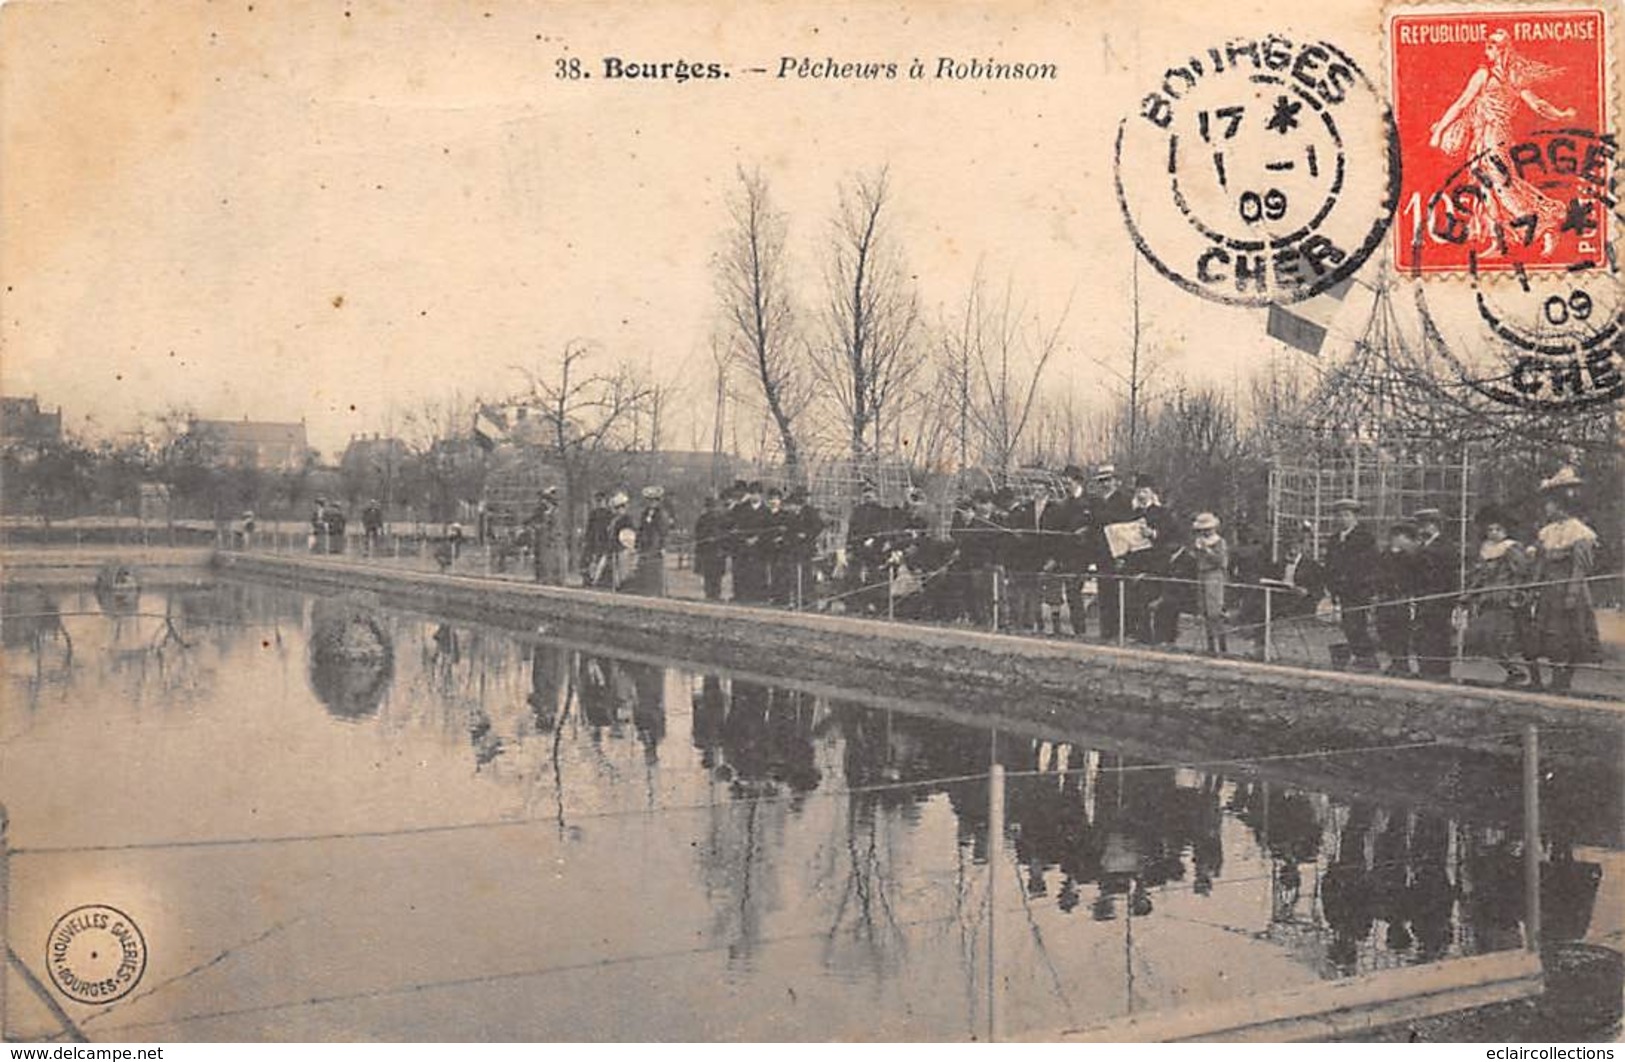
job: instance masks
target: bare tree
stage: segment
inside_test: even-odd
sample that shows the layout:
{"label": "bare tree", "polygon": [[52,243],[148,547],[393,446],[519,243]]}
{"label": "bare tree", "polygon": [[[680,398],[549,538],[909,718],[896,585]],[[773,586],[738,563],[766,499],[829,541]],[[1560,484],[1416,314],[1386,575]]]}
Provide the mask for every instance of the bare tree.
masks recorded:
{"label": "bare tree", "polygon": [[819,382],[825,387],[855,459],[879,448],[884,435],[883,419],[889,417],[924,360],[924,348],[916,336],[919,319],[918,298],[891,229],[889,174],[883,169],[872,175],[859,175],[841,190],[826,271],[827,296],[824,337],[811,348],[811,363]]}
{"label": "bare tree", "polygon": [[800,361],[786,262],[787,218],[775,209],[767,181],[759,172],[738,169],[739,189],[729,202],[731,225],[723,251],[715,258],[716,284],[727,329],[727,343],[742,363],[747,364],[774,425],[789,479],[797,480],[800,458],[796,422],[806,407],[810,393]]}
{"label": "bare tree", "polygon": [[1029,318],[1024,305],[1014,303],[1014,281],[1008,278],[1001,297],[989,298],[980,266],[973,277],[960,319],[943,331],[944,361],[957,407],[962,462],[971,451],[973,437],[979,462],[1002,473],[1013,467],[1025,435],[1039,407],[1040,386],[1047,367],[1057,349],[1070,304],[1052,328],[1046,329],[1036,316]]}
{"label": "bare tree", "polygon": [[[580,499],[616,460],[624,461],[635,442],[635,420],[650,413],[658,391],[632,367],[623,364],[605,371],[593,368],[594,351],[586,341],[574,340],[566,343],[554,361],[536,368],[518,368],[527,381],[526,394],[514,400],[528,405],[543,424],[538,442],[563,474],[563,511],[574,513]],[[572,526],[568,544],[573,558],[576,550]]]}

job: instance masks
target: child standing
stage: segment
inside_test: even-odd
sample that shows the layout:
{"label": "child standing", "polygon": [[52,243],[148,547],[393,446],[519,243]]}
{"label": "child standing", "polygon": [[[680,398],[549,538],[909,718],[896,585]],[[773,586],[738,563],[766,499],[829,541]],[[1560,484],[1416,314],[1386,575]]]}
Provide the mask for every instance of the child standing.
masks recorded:
{"label": "child standing", "polygon": [[1220,522],[1214,514],[1204,511],[1193,520],[1192,528],[1194,533],[1191,548],[1196,558],[1197,607],[1205,628],[1208,654],[1227,654],[1224,611],[1225,578],[1229,568],[1229,551],[1227,543],[1219,533]]}

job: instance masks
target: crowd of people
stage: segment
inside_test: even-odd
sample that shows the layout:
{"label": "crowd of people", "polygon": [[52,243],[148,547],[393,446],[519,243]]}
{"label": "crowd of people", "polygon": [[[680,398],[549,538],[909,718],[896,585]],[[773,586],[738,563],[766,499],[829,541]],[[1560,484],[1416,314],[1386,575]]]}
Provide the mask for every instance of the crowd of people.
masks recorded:
{"label": "crowd of people", "polygon": [[1320,616],[1336,620],[1345,640],[1329,647],[1337,666],[1440,680],[1451,679],[1458,633],[1468,654],[1499,660],[1509,685],[1544,686],[1540,660],[1550,663],[1550,688],[1568,690],[1577,665],[1595,659],[1599,642],[1588,582],[1596,568],[1597,535],[1577,516],[1578,475],[1568,467],[1541,484],[1542,517],[1533,543],[1521,545],[1507,511],[1491,505],[1476,514],[1481,543],[1466,552],[1446,535],[1444,513],[1428,506],[1373,533],[1355,498],[1331,504],[1336,527],[1322,542],[1308,523],[1286,531],[1273,558],[1263,538],[1244,529],[1232,538],[1211,511],[1184,520],[1162,501],[1154,477],[1136,474],[1130,486],[1108,463],[1090,472],[1074,464],[1025,495],[1012,489],[978,490],[955,502],[946,534],[939,534],[924,494],[912,489],[902,505],[883,505],[873,487],[864,488],[833,554],[818,555],[825,520],[798,490],[787,495],[743,481],[707,503],[694,529],[694,559],[708,599],[719,600],[730,573],[733,600],[947,622],[1017,633],[1087,636],[1090,623],[1102,641],[1174,646],[1184,614],[1198,618],[1208,653],[1227,654],[1232,634],[1246,639],[1261,654],[1268,627]]}
{"label": "crowd of people", "polygon": [[[1599,643],[1590,590],[1600,539],[1578,514],[1579,475],[1568,466],[1540,484],[1542,515],[1527,546],[1507,509],[1489,505],[1475,515],[1480,542],[1465,549],[1445,533],[1455,523],[1430,506],[1374,529],[1352,497],[1330,504],[1334,527],[1321,541],[1309,523],[1285,530],[1274,552],[1245,526],[1232,536],[1211,511],[1184,518],[1163,502],[1155,478],[1140,473],[1127,482],[1110,463],[1088,470],[1074,464],[1027,487],[977,490],[955,500],[945,522],[917,488],[889,506],[870,484],[842,520],[830,525],[806,492],[742,480],[704,501],[687,546],[707,600],[733,602],[969,625],[1008,633],[1087,637],[1090,624],[1101,641],[1168,647],[1178,643],[1182,616],[1196,617],[1208,654],[1227,655],[1236,637],[1264,656],[1271,629],[1319,616],[1340,627],[1343,640],[1328,647],[1335,666],[1447,681],[1460,651],[1500,662],[1507,684],[1569,690],[1576,668],[1597,658]],[[627,491],[594,493],[582,532],[578,574],[582,586],[657,596],[666,594],[666,553],[676,526],[661,486],[646,486],[636,510]],[[568,527],[557,488],[541,490],[535,509],[501,541],[496,567],[505,570],[510,554],[529,557],[537,583],[562,585],[569,569]],[[340,505],[318,498],[311,524],[311,549],[323,552],[343,549],[345,516]],[[435,557],[449,568],[463,547],[461,525],[452,524]],[[383,514],[374,500],[362,512],[369,554],[382,534]]]}

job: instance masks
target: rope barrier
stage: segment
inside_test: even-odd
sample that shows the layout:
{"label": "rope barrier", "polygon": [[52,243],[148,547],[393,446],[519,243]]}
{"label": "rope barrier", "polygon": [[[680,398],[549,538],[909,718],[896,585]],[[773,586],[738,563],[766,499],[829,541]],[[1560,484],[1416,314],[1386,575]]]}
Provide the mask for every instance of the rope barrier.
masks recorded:
{"label": "rope barrier", "polygon": [[[15,847],[10,850],[12,857],[247,846],[259,844],[287,844],[350,840],[368,840],[473,830],[530,827],[545,823],[557,824],[557,817],[525,816],[511,819],[483,820],[384,830],[334,832],[315,834],[138,842],[109,845],[78,845]],[[846,789],[764,794],[752,794],[750,799],[758,803],[794,802],[812,799],[842,799],[876,793],[960,784],[987,779],[988,773],[981,773],[877,784]],[[698,812],[738,806],[735,801],[713,802],[706,803],[578,813],[568,817],[575,822],[644,817],[655,814]]]}

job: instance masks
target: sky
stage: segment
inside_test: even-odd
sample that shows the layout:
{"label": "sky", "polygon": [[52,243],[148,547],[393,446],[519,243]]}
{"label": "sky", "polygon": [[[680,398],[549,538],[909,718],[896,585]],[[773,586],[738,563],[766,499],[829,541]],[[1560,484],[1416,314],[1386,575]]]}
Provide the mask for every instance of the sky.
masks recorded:
{"label": "sky", "polygon": [[[1112,190],[1112,149],[1118,124],[1169,63],[1230,37],[1274,33],[1336,40],[1376,77],[1381,67],[1378,5],[1354,0],[1322,5],[1062,4],[731,3],[708,0],[597,3],[14,0],[0,9],[0,389],[64,408],[70,428],[106,436],[175,406],[209,417],[306,421],[313,445],[332,454],[353,434],[388,431],[408,412],[451,395],[496,397],[520,385],[516,366],[539,364],[575,338],[686,389],[673,445],[709,437],[709,340],[718,314],[711,269],[737,167],[762,168],[789,220],[794,272],[809,301],[821,292],[820,256],[841,181],[885,164],[894,186],[897,234],[930,318],[960,301],[978,264],[995,283],[1008,279],[1031,312],[1052,324],[1070,303],[1055,373],[1087,403],[1104,401],[1130,348],[1132,247]],[[1203,301],[1142,268],[1141,322],[1165,376],[1230,386],[1283,352],[1264,336],[1264,311]],[[782,57],[900,62],[944,56],[1056,63],[1054,81],[841,81],[773,77]],[[614,81],[601,77],[604,58],[719,61],[733,76],[718,81]],[[557,60],[579,57],[593,79],[558,79]]]}

